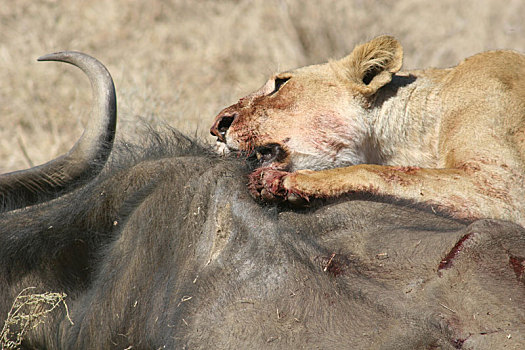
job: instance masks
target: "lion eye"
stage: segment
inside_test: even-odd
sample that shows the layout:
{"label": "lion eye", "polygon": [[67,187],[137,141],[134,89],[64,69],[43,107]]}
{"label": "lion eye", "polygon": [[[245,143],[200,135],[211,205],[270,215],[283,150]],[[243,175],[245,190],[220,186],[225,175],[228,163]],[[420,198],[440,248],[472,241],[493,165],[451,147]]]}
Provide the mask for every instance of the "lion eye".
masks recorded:
{"label": "lion eye", "polygon": [[276,93],[290,78],[291,77],[286,77],[288,78],[277,78],[275,79],[275,83],[274,90],[268,95],[272,95]]}

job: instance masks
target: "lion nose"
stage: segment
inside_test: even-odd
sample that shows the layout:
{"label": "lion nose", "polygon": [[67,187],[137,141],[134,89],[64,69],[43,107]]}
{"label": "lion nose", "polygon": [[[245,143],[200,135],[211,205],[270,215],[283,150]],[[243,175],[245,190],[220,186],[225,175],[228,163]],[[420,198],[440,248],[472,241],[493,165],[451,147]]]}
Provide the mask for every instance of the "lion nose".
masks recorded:
{"label": "lion nose", "polygon": [[233,113],[235,114],[227,114],[219,115],[210,130],[210,133],[218,138],[218,140],[222,142],[226,142],[225,137],[225,135],[227,131],[236,118],[237,117],[237,113]]}

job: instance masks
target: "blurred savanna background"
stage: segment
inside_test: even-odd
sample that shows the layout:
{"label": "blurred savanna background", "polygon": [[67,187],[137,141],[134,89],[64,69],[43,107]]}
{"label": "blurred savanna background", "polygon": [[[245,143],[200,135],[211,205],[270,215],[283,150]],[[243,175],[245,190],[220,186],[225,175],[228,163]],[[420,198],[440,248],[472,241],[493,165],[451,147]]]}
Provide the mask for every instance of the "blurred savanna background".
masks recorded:
{"label": "blurred savanna background", "polygon": [[147,0],[78,0],[74,1],[42,0],[3,1],[0,13],[0,172],[25,168],[45,162],[68,150],[80,136],[89,114],[91,91],[86,77],[77,69],[69,65],[50,62],[37,63],[36,58],[47,53],[64,50],[77,50],[91,54],[103,62],[112,74],[116,84],[119,107],[118,134],[131,137],[138,132],[139,116],[154,124],[166,122],[188,134],[212,143],[208,130],[215,114],[244,95],[261,86],[269,75],[275,72],[344,56],[357,44],[381,34],[395,35],[405,47],[404,69],[453,66],[467,56],[485,50],[507,48],[525,52],[525,1],[462,0],[421,1],[417,0],[378,1],[356,0],[309,1],[299,0]]}

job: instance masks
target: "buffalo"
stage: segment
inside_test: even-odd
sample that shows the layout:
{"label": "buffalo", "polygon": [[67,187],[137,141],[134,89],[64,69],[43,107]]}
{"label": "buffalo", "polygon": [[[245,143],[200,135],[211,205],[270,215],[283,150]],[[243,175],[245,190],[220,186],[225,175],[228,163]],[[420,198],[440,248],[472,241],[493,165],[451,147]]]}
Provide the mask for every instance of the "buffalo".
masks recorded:
{"label": "buffalo", "polygon": [[95,59],[80,53],[64,52],[42,58],[72,63],[82,69],[91,80],[94,99],[92,117],[82,137],[68,154],[38,167],[0,176],[0,197],[3,211],[0,215],[0,319],[5,320],[0,340],[3,347],[59,349],[245,349],[249,348],[290,349],[516,349],[525,347],[525,229],[513,223],[491,220],[461,222],[405,203],[371,197],[316,200],[301,208],[254,202],[247,189],[248,165],[239,157],[222,158],[212,153],[208,147],[172,129],[151,130],[138,142],[114,142],[117,100],[108,70]]}

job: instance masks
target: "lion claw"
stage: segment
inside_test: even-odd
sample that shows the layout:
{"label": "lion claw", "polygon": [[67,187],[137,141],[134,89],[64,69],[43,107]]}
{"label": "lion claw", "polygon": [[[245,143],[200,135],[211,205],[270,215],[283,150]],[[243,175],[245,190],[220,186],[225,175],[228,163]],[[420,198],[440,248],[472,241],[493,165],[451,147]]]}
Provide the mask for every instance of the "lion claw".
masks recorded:
{"label": "lion claw", "polygon": [[308,202],[308,198],[306,198],[297,194],[293,193],[291,193],[286,197],[286,201],[287,201],[292,205],[297,207],[301,207],[307,204]]}

